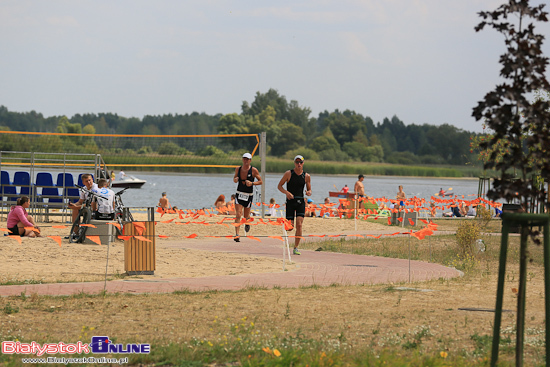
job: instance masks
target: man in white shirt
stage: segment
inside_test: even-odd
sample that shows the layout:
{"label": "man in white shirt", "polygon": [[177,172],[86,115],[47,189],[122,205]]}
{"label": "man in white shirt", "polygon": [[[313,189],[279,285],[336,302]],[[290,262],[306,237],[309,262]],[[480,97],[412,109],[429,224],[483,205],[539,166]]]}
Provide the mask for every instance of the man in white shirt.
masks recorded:
{"label": "man in white shirt", "polygon": [[[68,207],[72,209],[72,221],[74,222],[78,215],[79,211],[84,203],[88,197],[89,193],[83,190],[80,190],[80,197],[77,203],[68,203]],[[83,174],[81,178],[82,178],[82,182],[87,190],[97,193],[98,187],[93,181],[93,176],[90,174]],[[92,203],[92,207],[95,211],[95,203]]]}
{"label": "man in white shirt", "polygon": [[115,205],[114,200],[115,195],[114,191],[108,188],[108,181],[105,179],[100,179],[98,182],[98,194],[102,197],[97,197],[97,210],[95,213],[95,219],[100,220],[110,220],[114,219],[114,209]]}

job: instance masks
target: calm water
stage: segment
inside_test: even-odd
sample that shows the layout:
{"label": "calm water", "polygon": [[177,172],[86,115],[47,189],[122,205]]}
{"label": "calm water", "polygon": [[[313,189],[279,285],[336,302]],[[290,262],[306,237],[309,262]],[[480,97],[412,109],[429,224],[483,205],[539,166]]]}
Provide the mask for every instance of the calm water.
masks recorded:
{"label": "calm water", "polygon": [[[142,188],[127,190],[123,196],[124,203],[128,206],[135,207],[153,207],[157,205],[162,192],[166,192],[171,204],[181,209],[210,208],[220,194],[225,195],[227,201],[236,190],[236,185],[233,181],[233,172],[225,174],[186,174],[134,172],[124,171],[128,174],[148,181]],[[421,178],[407,177],[376,176],[367,176],[363,182],[368,196],[394,198],[398,189],[398,185],[403,185],[408,198],[415,196],[428,199],[442,188],[459,195],[477,195],[478,182],[477,178],[467,179]],[[312,198],[315,203],[322,203],[327,196],[329,191],[338,191],[347,184],[351,191],[357,179],[357,175],[317,175],[312,173]],[[256,186],[255,201],[269,202],[269,198],[274,198],[279,205],[285,202],[285,196],[277,190],[277,185],[283,174],[267,174],[265,185],[266,193],[264,198],[259,198],[260,186]],[[54,176],[54,181],[58,173],[53,170],[49,170]],[[14,170],[8,169],[12,181]],[[73,172],[76,181],[78,173]],[[334,202],[337,198],[330,198]]]}
{"label": "calm water", "polygon": [[[124,196],[124,203],[129,206],[155,206],[158,202],[162,192],[166,192],[171,204],[181,208],[195,208],[212,207],[216,199],[221,194],[225,195],[227,201],[236,190],[236,185],[233,181],[233,173],[225,174],[193,174],[127,173],[148,181],[141,189],[127,190]],[[452,179],[379,176],[366,176],[363,182],[368,196],[394,198],[398,190],[398,185],[402,184],[408,197],[416,196],[428,199],[442,188],[446,190],[452,187],[452,192],[459,195],[477,195],[478,179]],[[315,203],[322,203],[327,196],[329,191],[339,191],[346,183],[352,191],[358,176],[344,175],[318,175],[312,174],[312,198]],[[283,174],[267,174],[265,184],[265,198],[259,198],[260,186],[256,187],[255,201],[269,202],[269,198],[275,198],[276,202],[280,204],[284,203],[286,197],[276,188]],[[336,197],[330,200],[335,201]]]}

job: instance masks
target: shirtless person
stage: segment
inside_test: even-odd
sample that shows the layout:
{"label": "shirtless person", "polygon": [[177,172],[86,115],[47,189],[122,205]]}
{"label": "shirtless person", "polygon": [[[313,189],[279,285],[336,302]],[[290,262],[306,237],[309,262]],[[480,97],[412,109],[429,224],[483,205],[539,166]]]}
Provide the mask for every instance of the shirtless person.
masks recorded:
{"label": "shirtless person", "polygon": [[165,191],[164,193],[163,191],[162,196],[159,200],[158,206],[165,211],[171,209],[171,206],[168,199],[167,200],[167,195]]}
{"label": "shirtless person", "polygon": [[364,182],[364,176],[365,175],[361,174],[358,177],[358,182],[357,180],[354,187],[355,197],[355,204],[354,204],[357,209],[364,209],[364,202],[365,194],[363,180]]}
{"label": "shirtless person", "polygon": [[[295,244],[293,252],[296,255],[300,255],[298,248],[302,231],[303,223],[305,212],[306,202],[304,198],[304,185],[306,188],[306,195],[311,197],[311,176],[303,171],[303,167],[304,159],[301,155],[297,155],[294,159],[295,166],[293,170],[286,171],[278,185],[278,189],[286,195],[286,219],[291,221],[294,226],[294,219],[296,216],[296,233]],[[286,182],[286,189],[282,187]]]}
{"label": "shirtless person", "polygon": [[398,189],[399,191],[397,192],[396,199],[399,201],[397,205],[396,206],[402,207],[405,205],[406,195],[404,191],[403,190],[403,186],[401,185],[399,185]]}
{"label": "shirtless person", "polygon": [[[250,153],[245,153],[242,157],[243,165],[235,169],[234,182],[238,183],[235,202],[235,210],[236,214],[235,223],[240,223],[244,210],[244,218],[248,220],[250,218],[250,214],[253,198],[253,186],[262,184],[262,180],[258,170],[254,167],[251,166],[251,161],[252,157]],[[236,233],[234,239],[235,242],[240,242],[239,230],[239,226],[235,226]],[[245,232],[249,232],[251,226],[247,224],[245,226]]]}
{"label": "shirtless person", "polygon": [[364,185],[363,183],[364,179],[364,175],[362,174],[361,173],[358,177],[358,181],[355,183],[354,190],[358,198],[366,197],[365,196]]}

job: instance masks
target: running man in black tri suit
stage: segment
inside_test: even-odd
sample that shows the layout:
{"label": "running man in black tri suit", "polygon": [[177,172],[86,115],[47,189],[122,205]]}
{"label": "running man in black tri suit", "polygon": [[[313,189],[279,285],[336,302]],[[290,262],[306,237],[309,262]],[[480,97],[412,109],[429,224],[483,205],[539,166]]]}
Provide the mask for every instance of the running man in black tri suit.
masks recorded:
{"label": "running man in black tri suit", "polygon": [[[258,170],[254,167],[251,166],[251,161],[252,157],[250,153],[245,153],[242,158],[243,165],[235,169],[234,182],[238,183],[235,202],[235,210],[236,214],[235,223],[240,223],[244,208],[244,218],[249,219],[250,217],[250,212],[253,199],[253,186],[262,184],[262,180]],[[239,226],[235,227],[236,234],[234,238],[234,242],[240,242],[239,230]],[[250,225],[246,224],[245,227],[245,232],[250,231]]]}
{"label": "running man in black tri suit", "polygon": [[[294,159],[295,167],[293,170],[286,171],[278,185],[278,189],[286,195],[286,219],[292,222],[294,227],[294,219],[296,216],[296,233],[295,244],[293,252],[296,256],[301,253],[297,250],[300,240],[297,236],[302,236],[303,221],[305,216],[306,201],[304,197],[304,185],[306,189],[305,195],[311,196],[311,176],[303,170],[304,159],[301,155],[297,155]],[[282,187],[286,182],[286,189]]]}

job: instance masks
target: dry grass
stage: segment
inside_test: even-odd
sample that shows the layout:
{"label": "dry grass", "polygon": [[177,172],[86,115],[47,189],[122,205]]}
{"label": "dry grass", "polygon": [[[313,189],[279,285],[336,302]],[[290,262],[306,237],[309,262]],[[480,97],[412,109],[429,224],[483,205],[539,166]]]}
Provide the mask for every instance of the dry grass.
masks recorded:
{"label": "dry grass", "polygon": [[[299,358],[297,365],[306,365],[302,352],[312,354],[310,365],[323,365],[323,353],[336,359],[337,364],[353,364],[367,352],[373,356],[382,355],[397,366],[422,358],[418,365],[430,360],[432,365],[486,365],[492,332],[494,313],[458,310],[462,308],[493,309],[495,304],[499,241],[498,236],[484,236],[487,251],[470,258],[457,258],[453,235],[431,238],[429,253],[425,242],[411,241],[412,252],[416,258],[445,263],[455,261],[455,266],[462,267],[466,273],[464,277],[450,280],[436,280],[424,283],[353,286],[310,287],[298,289],[249,289],[237,292],[180,292],[168,294],[91,296],[85,294],[69,297],[41,297],[34,295],[0,298],[0,339],[45,342],[63,342],[88,341],[92,335],[107,335],[121,343],[137,342],[152,343],[153,354],[146,357],[131,357],[132,364],[160,362],[170,365],[186,360],[213,362],[249,361],[251,365],[268,364],[264,358],[271,357],[262,348],[278,349],[285,356]],[[541,249],[531,244],[531,258],[527,288],[526,365],[541,365],[544,360],[544,293]],[[503,313],[503,344],[501,348],[501,361],[513,361],[515,315],[518,266],[518,240],[512,236],[510,247],[504,302],[504,308],[513,312]],[[408,257],[408,239],[395,238],[382,241],[368,240],[310,244],[328,249],[332,246],[343,252],[383,253],[398,257]],[[446,222],[439,230],[448,230],[458,222]],[[18,359],[0,355],[8,362],[18,365]]]}

